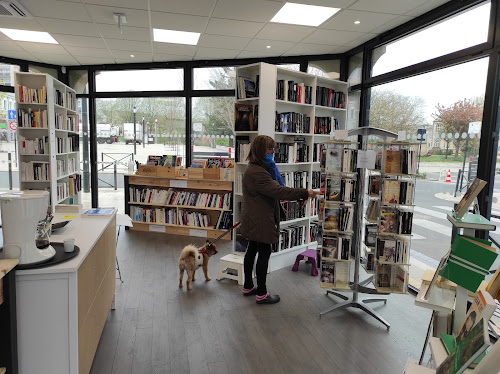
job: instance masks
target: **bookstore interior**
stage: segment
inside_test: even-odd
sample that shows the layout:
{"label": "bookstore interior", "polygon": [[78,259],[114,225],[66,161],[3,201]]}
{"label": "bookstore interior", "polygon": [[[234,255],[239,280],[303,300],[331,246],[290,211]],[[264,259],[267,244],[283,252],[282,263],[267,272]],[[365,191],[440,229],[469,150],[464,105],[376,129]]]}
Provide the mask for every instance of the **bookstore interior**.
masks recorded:
{"label": "bookstore interior", "polygon": [[[500,0],[292,0],[120,0],[0,0],[0,374],[153,373],[263,373],[267,372],[494,374],[500,373],[500,232],[500,193],[496,187],[500,124]],[[273,222],[277,240],[263,244],[246,237],[249,204],[257,197],[274,207],[274,217],[252,217],[255,223]],[[249,176],[262,136],[270,137],[275,144],[258,165],[270,181],[264,183]],[[281,200],[289,188],[309,190],[307,200]],[[258,248],[257,269],[245,278],[253,249]],[[260,281],[256,290],[244,288],[250,276]]]}

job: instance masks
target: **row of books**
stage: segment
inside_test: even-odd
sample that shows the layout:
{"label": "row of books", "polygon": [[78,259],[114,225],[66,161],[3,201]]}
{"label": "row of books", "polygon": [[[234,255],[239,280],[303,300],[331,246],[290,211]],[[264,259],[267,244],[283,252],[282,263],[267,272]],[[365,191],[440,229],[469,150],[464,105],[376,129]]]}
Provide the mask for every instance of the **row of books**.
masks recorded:
{"label": "row of books", "polygon": [[210,227],[211,223],[209,215],[199,212],[194,211],[189,211],[178,209],[178,225],[187,226],[198,227],[205,228]]}
{"label": "row of books", "polygon": [[337,207],[325,208],[324,217],[324,226],[325,230],[334,230],[346,232],[352,232],[353,226],[353,218],[354,212],[352,206],[341,206]]}
{"label": "row of books", "polygon": [[333,262],[325,260],[321,260],[320,277],[320,284],[322,288],[336,288],[340,287],[345,288],[349,286],[349,270],[350,262]]}
{"label": "row of books", "polygon": [[17,118],[19,127],[38,128],[48,128],[48,124],[47,111],[45,110],[34,110],[30,108],[24,109],[18,108]]}
{"label": "row of books", "polygon": [[345,94],[341,91],[335,91],[333,88],[317,86],[316,89],[316,105],[337,108],[345,108]]}
{"label": "row of books", "polygon": [[228,211],[220,211],[215,221],[214,227],[212,228],[220,230],[225,230],[229,229],[232,225],[232,212]]}
{"label": "row of books", "polygon": [[54,103],[58,105],[66,108],[72,110],[76,110],[75,100],[75,96],[73,93],[69,92],[61,92],[60,90],[56,89],[54,93]]}
{"label": "row of books", "polygon": [[295,142],[287,143],[276,143],[277,145],[275,150],[274,159],[275,163],[290,163],[305,162],[309,162],[309,146],[301,139],[295,139]]}
{"label": "row of books", "polygon": [[56,119],[55,128],[60,130],[64,130],[68,131],[77,132],[79,131],[79,122],[78,115],[67,115],[64,121],[64,118],[60,120]]}
{"label": "row of books", "polygon": [[251,98],[259,96],[259,75],[256,75],[256,79],[255,81],[249,78],[245,77],[238,77],[237,92],[237,99],[244,99]]}
{"label": "row of books", "polygon": [[275,121],[275,132],[292,133],[310,133],[310,117],[305,114],[301,113],[292,112],[280,113],[276,112]]}
{"label": "row of books", "polygon": [[317,189],[321,187],[322,174],[321,171],[312,171],[312,189]]}
{"label": "row of books", "polygon": [[57,200],[58,202],[65,199],[69,197],[69,190],[68,183],[66,182],[58,182],[56,185],[56,192]]}
{"label": "row of books", "polygon": [[306,226],[300,225],[295,226],[289,226],[286,228],[280,230],[278,243],[273,244],[271,248],[272,252],[278,252],[298,246],[306,244]]}
{"label": "row of books", "polygon": [[130,206],[130,214],[133,221],[140,222],[152,223],[169,224],[177,225],[177,213],[176,209],[154,208],[147,208],[135,206]]}
{"label": "row of books", "polygon": [[46,85],[39,89],[31,88],[21,85],[18,86],[19,94],[19,103],[30,103],[47,104],[47,92]]}
{"label": "row of books", "polygon": [[250,104],[243,104],[235,103],[234,108],[235,108],[234,115],[234,131],[258,131],[258,105],[253,106]]}
{"label": "row of books", "polygon": [[50,179],[49,166],[49,162],[33,161],[27,162],[21,162],[21,179],[24,181],[49,181]]}
{"label": "row of books", "polygon": [[167,167],[172,167],[181,166],[182,164],[182,158],[181,156],[171,155],[161,155],[163,156],[155,155],[149,155],[147,159],[147,165],[153,165]]}
{"label": "row of books", "polygon": [[[382,151],[377,153],[376,164],[376,169],[383,170],[384,173],[391,174],[416,174],[417,170],[418,153],[414,150],[410,149],[401,149],[397,150],[386,150],[382,157]],[[383,168],[381,162],[383,156],[384,162]]]}
{"label": "row of books", "polygon": [[404,238],[395,238],[377,237],[376,256],[379,261],[394,263],[398,263],[405,264],[409,263],[409,251],[410,249],[408,240]]}
{"label": "row of books", "polygon": [[340,124],[339,120],[333,117],[315,117],[314,130],[314,134],[330,134],[332,130],[339,130],[340,128]]}
{"label": "row of books", "polygon": [[153,204],[176,205],[203,207],[226,209],[230,209],[231,199],[231,193],[221,194],[185,191],[169,188],[168,190],[162,189],[131,187],[130,186],[129,191],[131,201],[135,202]]}
{"label": "row of books", "polygon": [[389,288],[392,292],[396,291],[397,292],[406,293],[408,282],[408,273],[403,265],[399,265],[383,264],[379,264],[375,266],[375,281],[376,287],[383,288]]}
{"label": "row of books", "polygon": [[308,171],[295,171],[291,172],[281,172],[280,174],[282,178],[285,185],[285,186],[289,187],[298,188],[308,188]]}
{"label": "row of books", "polygon": [[351,237],[347,236],[340,236],[324,236],[322,240],[322,251],[321,255],[323,260],[350,260]]}
{"label": "row of books", "polygon": [[[204,163],[204,168],[234,168],[235,162],[236,161],[232,158],[210,157],[212,158],[207,158]],[[199,165],[199,162],[196,164]]]}
{"label": "row of books", "polygon": [[306,204],[303,203],[303,201],[280,201],[282,212],[281,221],[287,221],[295,219],[302,218],[306,216]]}
{"label": "row of books", "polygon": [[312,87],[308,86],[303,83],[297,83],[293,81],[285,80],[278,80],[276,86],[276,99],[279,100],[294,102],[299,103],[312,104]]}
{"label": "row of books", "polygon": [[77,152],[79,149],[79,136],[75,134],[75,136],[61,137],[56,137],[56,146],[57,152],[58,154],[62,153]]}
{"label": "row of books", "polygon": [[350,202],[354,202],[356,199],[356,187],[357,183],[356,179],[351,178],[331,177],[327,177],[326,180],[326,187],[325,200],[327,201]]}
{"label": "row of books", "polygon": [[319,241],[320,240],[322,231],[321,229],[321,225],[317,222],[311,222],[310,225],[310,243]]}
{"label": "row of books", "polygon": [[76,158],[68,158],[70,159],[66,159],[56,160],[57,176],[58,177],[66,176],[66,175],[75,173],[78,169],[77,170],[78,165],[77,160]]}
{"label": "row of books", "polygon": [[348,148],[343,148],[343,145],[333,144],[328,144],[328,145],[322,155],[321,164],[321,168],[328,172],[355,172],[357,168],[357,150]]}
{"label": "row of books", "polygon": [[326,146],[324,143],[314,143],[313,148],[313,158],[312,162],[321,162]]}
{"label": "row of books", "polygon": [[82,178],[81,174],[74,174],[69,176],[68,181],[68,185],[69,195],[72,196],[76,194],[81,191],[82,187]]}
{"label": "row of books", "polygon": [[383,179],[383,189],[382,204],[394,204],[411,205],[413,202],[413,198],[415,187],[414,181],[405,181],[391,180]]}
{"label": "row of books", "polygon": [[29,139],[19,134],[18,135],[19,151],[21,155],[45,154],[49,154],[49,141],[48,136],[43,137],[39,138]]}
{"label": "row of books", "polygon": [[320,197],[315,197],[310,199],[310,216],[317,216],[319,213],[320,206],[320,202],[323,202],[324,204],[324,199],[323,199]]}
{"label": "row of books", "polygon": [[407,211],[401,211],[396,208],[383,206],[381,210],[380,227],[380,232],[386,233],[405,234],[412,234],[412,228],[413,212]]}

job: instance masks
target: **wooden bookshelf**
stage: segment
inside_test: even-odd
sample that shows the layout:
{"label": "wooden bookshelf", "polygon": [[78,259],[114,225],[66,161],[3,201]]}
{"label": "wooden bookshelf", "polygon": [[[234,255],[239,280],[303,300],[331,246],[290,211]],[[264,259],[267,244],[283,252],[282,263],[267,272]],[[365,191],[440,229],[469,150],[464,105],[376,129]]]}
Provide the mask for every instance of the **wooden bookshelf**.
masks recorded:
{"label": "wooden bookshelf", "polygon": [[[79,204],[81,200],[81,187],[79,154],[78,116],[76,112],[76,92],[72,89],[47,74],[37,74],[21,72],[15,72],[15,93],[17,108],[18,136],[19,144],[18,151],[20,163],[19,171],[20,189],[47,189],[50,193],[50,210],[54,212],[56,204],[62,203],[69,204]],[[64,171],[60,177],[57,172],[58,162]],[[42,171],[43,176],[39,176],[38,171]],[[48,165],[48,170],[44,165]]]}
{"label": "wooden bookshelf", "polygon": [[[129,229],[139,231],[158,232],[168,234],[203,237],[214,239],[226,231],[225,229],[214,229],[214,224],[219,214],[226,212],[232,212],[231,206],[223,208],[172,204],[152,203],[147,203],[133,200],[131,190],[137,188],[146,188],[158,190],[166,190],[171,189],[179,191],[220,194],[231,194],[233,189],[233,182],[221,180],[191,179],[176,177],[159,177],[135,175],[125,175],[125,213],[131,216],[133,220],[133,226]],[[210,217],[210,224],[206,227],[193,226],[160,222],[147,222],[135,220],[132,213],[134,207],[174,209],[176,218],[179,210],[188,210],[191,212],[199,212]],[[228,234],[224,239],[230,239],[232,234]],[[231,203],[232,199],[230,196],[228,202]]]}

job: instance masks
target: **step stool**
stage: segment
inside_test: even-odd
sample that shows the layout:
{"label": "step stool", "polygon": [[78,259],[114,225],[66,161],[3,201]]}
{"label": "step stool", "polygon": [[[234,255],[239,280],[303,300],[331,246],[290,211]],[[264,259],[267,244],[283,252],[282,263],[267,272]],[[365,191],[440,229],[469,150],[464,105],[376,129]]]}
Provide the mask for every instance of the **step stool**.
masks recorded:
{"label": "step stool", "polygon": [[[234,280],[237,280],[239,285],[244,285],[244,256],[233,254],[228,254],[220,259],[218,271],[217,280],[221,280],[222,278],[226,278]],[[230,274],[236,272],[236,275]]]}
{"label": "step stool", "polygon": [[318,272],[316,264],[316,258],[317,254],[315,249],[309,249],[297,255],[295,264],[293,266],[292,271],[297,272],[299,267],[299,262],[304,259],[306,258],[308,263],[311,263],[311,275],[313,276],[317,276]]}

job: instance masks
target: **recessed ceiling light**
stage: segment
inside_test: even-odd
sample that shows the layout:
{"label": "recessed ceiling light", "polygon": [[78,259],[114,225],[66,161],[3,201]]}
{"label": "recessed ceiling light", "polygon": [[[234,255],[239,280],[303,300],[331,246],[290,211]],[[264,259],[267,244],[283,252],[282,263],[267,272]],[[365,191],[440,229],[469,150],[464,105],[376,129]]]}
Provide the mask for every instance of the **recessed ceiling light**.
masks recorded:
{"label": "recessed ceiling light", "polygon": [[171,30],[159,29],[153,28],[154,37],[154,41],[159,42],[171,43],[180,44],[197,45],[201,33],[179,31]]}
{"label": "recessed ceiling light", "polygon": [[0,32],[4,33],[6,35],[10,38],[17,41],[35,42],[42,43],[55,44],[59,44],[50,34],[46,32],[34,31],[23,30],[13,29],[0,28]]}
{"label": "recessed ceiling light", "polygon": [[360,24],[360,22],[361,21],[358,20],[354,21],[354,24]]}
{"label": "recessed ceiling light", "polygon": [[311,26],[318,26],[339,11],[341,8],[336,8],[290,3],[286,3],[271,20],[271,22],[300,25]]}
{"label": "recessed ceiling light", "polygon": [[269,45],[267,45],[266,48],[268,48],[268,49],[272,47]]}
{"label": "recessed ceiling light", "polygon": [[130,57],[133,58],[136,56],[132,54],[131,55],[130,53]]}

